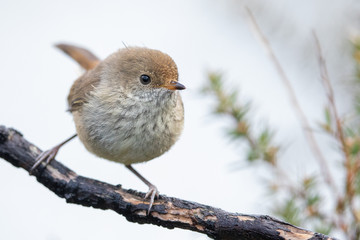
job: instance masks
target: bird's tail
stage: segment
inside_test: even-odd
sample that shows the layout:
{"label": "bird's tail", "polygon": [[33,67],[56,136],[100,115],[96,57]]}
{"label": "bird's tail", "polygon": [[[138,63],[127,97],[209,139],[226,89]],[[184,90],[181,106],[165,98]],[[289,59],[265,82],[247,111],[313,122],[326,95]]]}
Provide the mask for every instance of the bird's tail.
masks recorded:
{"label": "bird's tail", "polygon": [[66,44],[56,44],[55,46],[61,50],[77,62],[82,67],[87,70],[90,70],[94,68],[100,61],[98,57],[97,57],[92,53],[86,49],[72,45]]}

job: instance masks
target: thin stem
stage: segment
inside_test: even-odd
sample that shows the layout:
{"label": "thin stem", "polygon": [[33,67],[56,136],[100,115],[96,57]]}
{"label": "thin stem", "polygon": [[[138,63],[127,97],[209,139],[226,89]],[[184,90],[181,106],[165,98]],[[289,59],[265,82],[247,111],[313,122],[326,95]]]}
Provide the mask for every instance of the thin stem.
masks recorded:
{"label": "thin stem", "polygon": [[358,217],[356,211],[353,200],[354,200],[355,189],[354,184],[354,171],[356,168],[353,169],[351,162],[351,158],[344,134],[343,127],[337,109],[335,101],[334,93],[332,85],[330,81],[325,59],[323,56],[321,47],[320,42],[315,32],[313,30],[313,34],[318,53],[318,59],[321,75],[322,82],[326,91],[326,93],[336,124],[336,136],[341,145],[343,154],[345,158],[346,178],[345,192],[347,200],[349,201],[349,206],[353,216],[356,221],[358,221]]}
{"label": "thin stem", "polygon": [[281,79],[289,94],[288,95],[297,115],[299,119],[310,147],[319,165],[320,170],[325,181],[333,190],[337,196],[339,196],[337,188],[331,174],[325,158],[322,153],[318,144],[311,130],[310,131],[311,127],[304,113],[301,108],[294,91],[289,80],[284,71],[279,61],[275,55],[269,42],[265,36],[262,32],[255,19],[250,9],[246,8],[247,13],[249,17],[252,27],[256,35],[259,39],[274,65]]}

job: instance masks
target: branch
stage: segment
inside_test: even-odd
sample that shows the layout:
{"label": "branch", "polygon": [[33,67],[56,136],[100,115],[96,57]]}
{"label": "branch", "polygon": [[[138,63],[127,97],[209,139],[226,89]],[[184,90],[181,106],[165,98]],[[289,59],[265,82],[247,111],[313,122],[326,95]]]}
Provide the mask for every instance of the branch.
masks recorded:
{"label": "branch", "polygon": [[268,40],[259,27],[253,14],[249,8],[245,8],[255,35],[258,37],[260,42],[263,46],[270,59],[274,65],[275,69],[278,73],[289,95],[289,98],[299,119],[301,125],[310,148],[314,155],[319,165],[320,170],[325,181],[332,189],[337,196],[339,196],[338,190],[334,180],[331,174],[329,167],[325,158],[319,146],[311,129],[311,126],[307,118],[300,105],[290,81],[287,76],[284,70],[274,52]]}
{"label": "branch", "polygon": [[[338,197],[337,201],[337,205],[341,205],[344,200],[349,202],[349,206],[350,210],[355,222],[360,222],[360,218],[358,214],[355,206],[354,199],[356,192],[355,182],[356,168],[353,167],[350,151],[351,146],[347,143],[344,131],[343,124],[339,116],[338,111],[336,105],[333,87],[331,83],[325,59],[323,55],[321,45],[316,33],[313,30],[313,35],[315,42],[317,52],[318,56],[318,62],[322,81],[334,119],[335,119],[336,129],[336,137],[341,146],[342,151],[345,159],[344,164],[346,171],[345,197]],[[343,219],[343,221],[337,225],[345,224]]]}
{"label": "branch", "polygon": [[[119,185],[115,186],[96,180],[80,176],[54,159],[47,167],[41,165],[33,172],[37,180],[61,198],[65,198],[67,202],[102,209],[110,209],[124,216],[128,221],[143,224],[153,224],[171,229],[180,228],[202,233],[214,239],[264,239],[268,240],[275,239],[284,239],[303,240],[307,239],[318,240],[336,240],[324,235],[299,228],[265,215],[249,215],[226,212],[217,208],[162,195],[155,202],[149,215],[147,215],[148,202],[144,200],[144,193],[124,189]],[[35,162],[36,157],[41,153],[40,149],[26,140],[17,130],[0,126],[0,157],[6,160],[15,166],[29,171]]]}

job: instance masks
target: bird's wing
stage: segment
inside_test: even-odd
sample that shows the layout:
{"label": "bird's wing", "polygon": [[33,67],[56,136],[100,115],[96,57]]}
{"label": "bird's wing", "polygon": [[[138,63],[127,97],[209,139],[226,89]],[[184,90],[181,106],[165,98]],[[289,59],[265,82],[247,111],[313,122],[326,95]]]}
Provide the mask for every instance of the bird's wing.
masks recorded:
{"label": "bird's wing", "polygon": [[85,73],[74,82],[71,88],[70,92],[68,96],[68,103],[69,109],[67,109],[71,112],[79,110],[83,104],[87,102],[87,98],[90,92],[94,90],[100,81],[100,78],[101,68],[99,65],[98,67]]}
{"label": "bird's wing", "polygon": [[100,61],[101,60],[92,53],[86,49],[72,45],[66,44],[56,44],[58,45],[54,45],[61,50],[76,61],[77,62],[78,62],[80,66],[87,70],[90,70],[94,68]]}
{"label": "bird's wing", "polygon": [[98,84],[100,80],[99,75],[100,68],[95,68],[100,62],[99,58],[89,51],[83,48],[72,45],[66,44],[57,44],[56,47],[60,49],[72,58],[82,66],[87,71],[80,77],[75,81],[71,88],[70,92],[68,96],[68,101],[69,111],[71,112],[79,110],[86,101],[86,97],[94,88]]}

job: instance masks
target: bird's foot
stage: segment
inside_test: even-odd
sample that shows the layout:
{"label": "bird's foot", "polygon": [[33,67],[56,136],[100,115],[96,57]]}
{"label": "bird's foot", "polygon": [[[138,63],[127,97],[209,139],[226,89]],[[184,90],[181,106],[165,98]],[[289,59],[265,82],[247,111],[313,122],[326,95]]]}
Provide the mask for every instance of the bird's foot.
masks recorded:
{"label": "bird's foot", "polygon": [[159,196],[159,192],[156,187],[156,186],[152,184],[147,180],[139,173],[130,165],[125,165],[126,167],[127,168],[132,172],[146,184],[149,188],[149,190],[145,196],[145,199],[149,199],[150,201],[147,213],[148,216],[150,213],[150,211],[154,202],[155,198],[158,198]]}
{"label": "bird's foot", "polygon": [[36,159],[35,163],[32,167],[29,172],[30,175],[32,175],[34,170],[43,162],[45,161],[45,166],[47,166],[55,157],[61,146],[55,146],[55,147],[49,150],[45,151],[44,150],[41,154],[40,153]]}
{"label": "bird's foot", "polygon": [[145,199],[149,199],[150,201],[148,211],[147,213],[149,216],[150,212],[150,211],[154,202],[155,198],[158,198],[159,196],[159,192],[157,188],[155,188],[157,187],[151,184],[150,186],[149,184],[149,190],[145,196]]}

